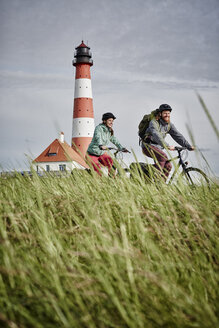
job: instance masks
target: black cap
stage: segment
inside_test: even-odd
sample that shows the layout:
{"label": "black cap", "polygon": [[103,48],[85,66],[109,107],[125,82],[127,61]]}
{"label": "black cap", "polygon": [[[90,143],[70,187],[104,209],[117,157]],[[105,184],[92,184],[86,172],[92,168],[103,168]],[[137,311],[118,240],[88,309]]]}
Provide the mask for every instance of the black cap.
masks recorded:
{"label": "black cap", "polygon": [[102,121],[104,121],[110,118],[115,119],[117,118],[110,112],[106,112],[108,113],[104,113],[102,117]]}
{"label": "black cap", "polygon": [[159,107],[158,111],[157,109],[158,112],[169,111],[171,112],[172,110],[171,106],[167,104],[161,104]]}

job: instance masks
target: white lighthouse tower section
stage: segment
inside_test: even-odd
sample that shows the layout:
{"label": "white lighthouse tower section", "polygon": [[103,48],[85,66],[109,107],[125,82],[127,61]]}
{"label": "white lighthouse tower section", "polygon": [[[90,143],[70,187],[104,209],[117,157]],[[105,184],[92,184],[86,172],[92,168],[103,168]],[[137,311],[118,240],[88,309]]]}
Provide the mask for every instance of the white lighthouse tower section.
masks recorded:
{"label": "white lighthouse tower section", "polygon": [[92,118],[80,117],[82,118],[74,118],[73,121],[72,136],[73,138],[84,137],[92,137],[94,132],[94,119]]}
{"label": "white lighthouse tower section", "polygon": [[92,94],[91,81],[90,79],[82,78],[80,79],[76,79],[75,82],[75,93],[74,98],[92,98]]}
{"label": "white lighthouse tower section", "polygon": [[[72,138],[85,137],[92,137],[94,132],[94,118],[88,117],[81,117],[75,118],[74,116],[73,120],[72,131]],[[75,99],[80,98],[88,98],[92,99],[92,93],[91,80],[89,79],[84,78],[80,78],[75,80],[75,90],[74,97]]]}

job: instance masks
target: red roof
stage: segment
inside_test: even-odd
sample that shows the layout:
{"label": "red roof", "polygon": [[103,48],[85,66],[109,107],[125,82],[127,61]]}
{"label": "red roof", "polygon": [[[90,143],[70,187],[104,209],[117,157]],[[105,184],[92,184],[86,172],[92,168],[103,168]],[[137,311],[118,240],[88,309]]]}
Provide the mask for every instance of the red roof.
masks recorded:
{"label": "red roof", "polygon": [[91,49],[86,45],[85,44],[82,39],[82,43],[77,47],[76,46],[76,50],[78,48],[82,48],[82,47]]}
{"label": "red roof", "polygon": [[61,142],[57,139],[55,139],[34,161],[35,162],[69,162],[74,161],[86,168],[89,168],[84,159],[74,150],[64,141],[63,143]]}

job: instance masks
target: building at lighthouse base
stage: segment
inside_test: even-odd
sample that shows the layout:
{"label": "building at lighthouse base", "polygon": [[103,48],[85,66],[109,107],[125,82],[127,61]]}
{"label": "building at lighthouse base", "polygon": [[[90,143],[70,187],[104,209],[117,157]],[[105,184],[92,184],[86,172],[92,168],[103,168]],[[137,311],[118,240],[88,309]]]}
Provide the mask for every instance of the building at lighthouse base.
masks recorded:
{"label": "building at lighthouse base", "polygon": [[88,169],[89,167],[83,158],[64,140],[64,133],[62,132],[59,139],[55,139],[32,163],[33,167],[38,173],[49,172],[62,172],[64,171],[69,172],[76,168],[79,169]]}

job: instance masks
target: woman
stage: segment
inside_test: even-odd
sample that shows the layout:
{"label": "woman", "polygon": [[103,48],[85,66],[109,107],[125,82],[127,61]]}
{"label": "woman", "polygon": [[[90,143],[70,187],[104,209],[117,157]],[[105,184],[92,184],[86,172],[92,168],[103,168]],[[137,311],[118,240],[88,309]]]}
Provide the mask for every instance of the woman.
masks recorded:
{"label": "woman", "polygon": [[112,128],[113,123],[116,118],[112,113],[109,112],[102,115],[102,123],[98,125],[95,129],[93,137],[87,151],[93,167],[96,172],[101,175],[100,168],[101,170],[101,164],[108,167],[108,172],[110,172],[113,164],[113,160],[109,154],[105,151],[108,149],[107,145],[111,142],[120,150],[127,152],[127,149],[123,147],[119,142],[114,135],[114,132]]}

